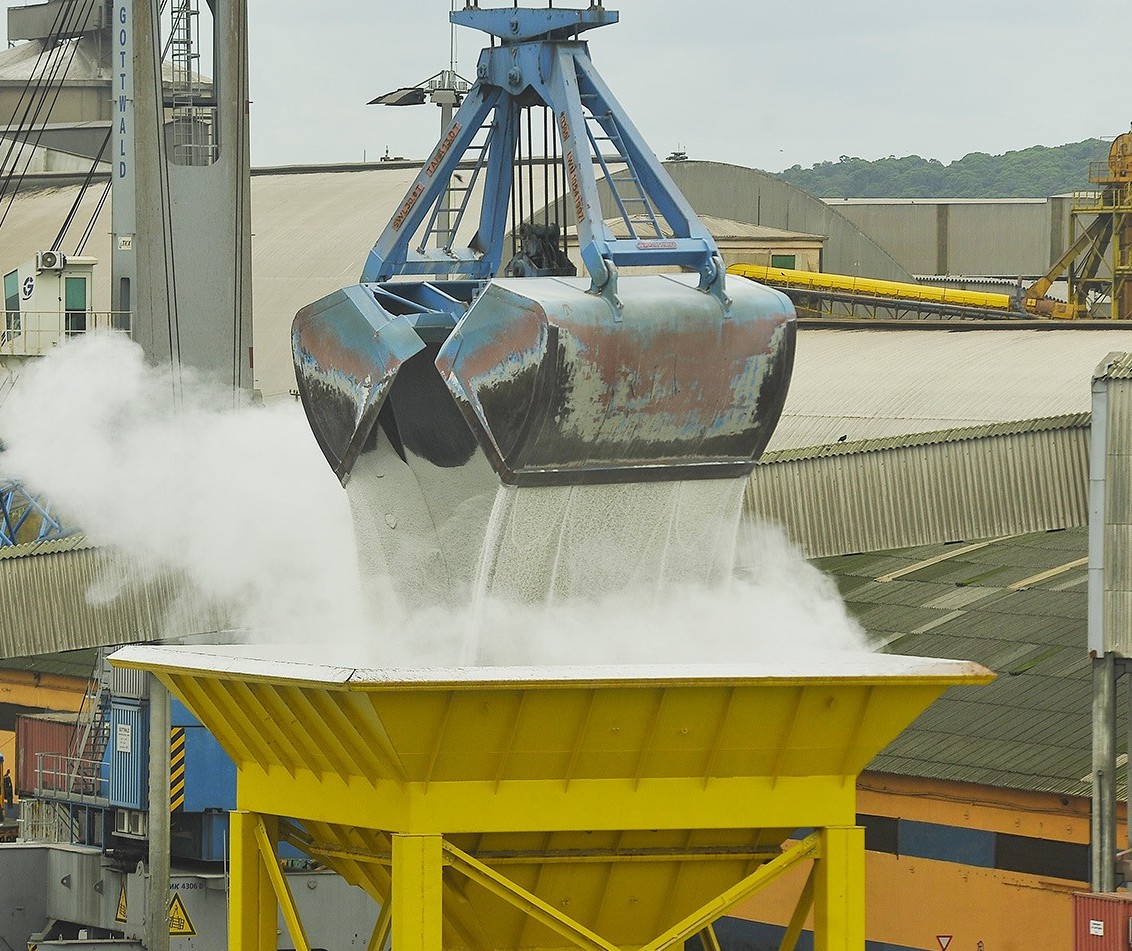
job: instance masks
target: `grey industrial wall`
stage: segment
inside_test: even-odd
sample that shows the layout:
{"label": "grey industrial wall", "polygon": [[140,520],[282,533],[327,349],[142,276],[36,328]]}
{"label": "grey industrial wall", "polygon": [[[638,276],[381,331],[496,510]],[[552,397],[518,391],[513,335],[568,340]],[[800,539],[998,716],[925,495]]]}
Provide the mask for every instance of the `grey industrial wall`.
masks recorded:
{"label": "grey industrial wall", "polygon": [[887,250],[836,209],[803,191],[762,171],[721,163],[689,161],[666,164],[666,169],[699,214],[764,225],[789,231],[828,236],[823,257],[822,271],[902,281],[911,280],[911,272]]}
{"label": "grey industrial wall", "polygon": [[23,948],[27,946],[28,935],[42,928],[47,918],[47,902],[48,854],[44,849],[33,846],[5,845],[0,850],[0,946],[7,948]]}
{"label": "grey industrial wall", "polygon": [[[904,268],[915,274],[946,274],[1016,276],[1040,276],[1065,249],[1071,198],[1007,200],[887,199],[831,199],[826,203],[885,248]],[[837,270],[827,264],[826,271]]]}

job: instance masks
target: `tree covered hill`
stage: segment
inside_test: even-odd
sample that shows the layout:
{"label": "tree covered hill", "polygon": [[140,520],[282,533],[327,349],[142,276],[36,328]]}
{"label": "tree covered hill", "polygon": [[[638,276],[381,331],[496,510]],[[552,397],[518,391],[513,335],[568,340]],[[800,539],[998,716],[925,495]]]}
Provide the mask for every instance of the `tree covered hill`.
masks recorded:
{"label": "tree covered hill", "polygon": [[994,156],[982,152],[971,153],[947,165],[917,156],[890,157],[873,161],[842,155],[838,162],[821,162],[808,169],[797,165],[777,174],[783,179],[816,196],[827,198],[986,198],[1043,197],[1091,187],[1088,181],[1088,163],[1106,158],[1111,143],[1098,139],[1090,139],[1056,147],[1037,146]]}

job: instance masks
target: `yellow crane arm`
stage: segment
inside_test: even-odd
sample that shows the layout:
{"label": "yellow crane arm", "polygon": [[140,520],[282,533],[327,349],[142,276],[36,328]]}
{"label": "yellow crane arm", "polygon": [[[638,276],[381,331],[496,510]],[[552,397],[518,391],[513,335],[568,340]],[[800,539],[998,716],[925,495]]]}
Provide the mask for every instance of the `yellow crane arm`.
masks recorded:
{"label": "yellow crane arm", "polygon": [[1023,302],[1025,309],[1031,313],[1047,316],[1066,318],[1073,316],[1071,305],[1043,299],[1048,292],[1052,284],[1085,249],[1097,243],[1106,242],[1111,232],[1112,220],[1110,216],[1101,216],[1086,228],[1076,240],[1051,267],[1049,271],[1025,290]]}

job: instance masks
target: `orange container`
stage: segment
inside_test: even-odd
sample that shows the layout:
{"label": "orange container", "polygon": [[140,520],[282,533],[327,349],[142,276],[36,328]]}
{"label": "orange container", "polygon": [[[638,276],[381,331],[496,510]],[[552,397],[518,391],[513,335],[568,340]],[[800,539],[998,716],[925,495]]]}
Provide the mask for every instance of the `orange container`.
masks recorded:
{"label": "orange container", "polygon": [[[45,766],[50,771],[59,772],[61,761],[67,755],[75,728],[76,714],[72,713],[22,714],[16,718],[16,761],[14,775],[16,793],[21,797],[33,794],[36,787],[36,768],[39,754],[47,754]],[[52,787],[49,779],[47,785]]]}

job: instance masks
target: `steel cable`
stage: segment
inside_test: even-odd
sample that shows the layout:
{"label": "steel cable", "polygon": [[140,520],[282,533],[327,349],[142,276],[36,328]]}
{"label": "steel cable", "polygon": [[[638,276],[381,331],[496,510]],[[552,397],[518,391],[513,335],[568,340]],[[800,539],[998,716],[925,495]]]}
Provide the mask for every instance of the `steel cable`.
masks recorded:
{"label": "steel cable", "polygon": [[[73,62],[80,43],[79,37],[70,42],[69,55],[61,54],[56,57],[43,94],[32,118],[33,125],[38,125],[35,139],[19,174],[15,181],[15,186],[8,194],[8,203],[0,219],[1,230],[18,194],[36,151],[40,145],[46,122],[54,108],[62,91],[62,83]],[[65,21],[63,33],[70,33],[76,26],[85,22],[96,0],[86,0],[80,12],[79,18]],[[47,113],[41,124],[39,117],[50,95],[51,101],[47,108]],[[70,9],[74,9],[75,3],[71,0]],[[57,79],[60,68],[63,74]]]}
{"label": "steel cable", "polygon": [[43,39],[41,47],[18,99],[13,114],[13,118],[23,105],[23,111],[17,124],[17,135],[10,140],[5,156],[0,162],[0,174],[3,178],[0,182],[0,199],[2,199],[9,183],[9,176],[4,174],[13,153],[18,147],[22,153],[21,139],[28,128],[28,119],[32,106],[41,87],[42,76],[51,60],[50,51],[54,49],[61,33],[62,19],[67,9],[64,3],[58,9],[50,31],[47,37]]}

